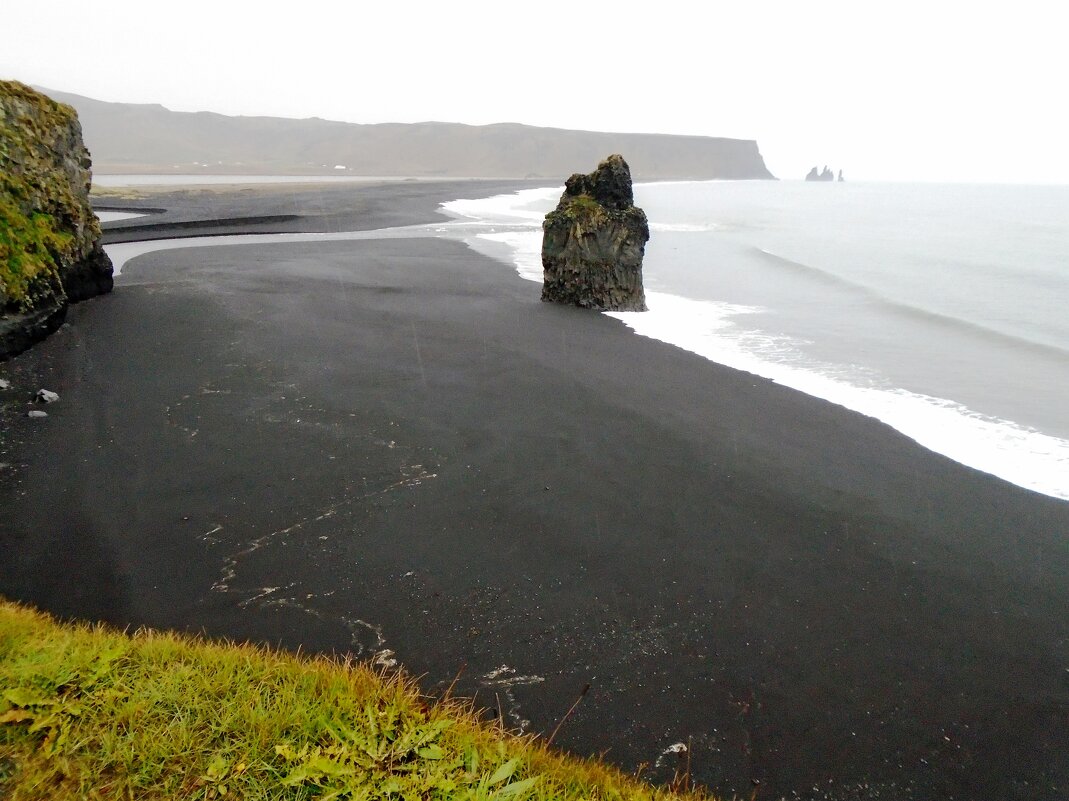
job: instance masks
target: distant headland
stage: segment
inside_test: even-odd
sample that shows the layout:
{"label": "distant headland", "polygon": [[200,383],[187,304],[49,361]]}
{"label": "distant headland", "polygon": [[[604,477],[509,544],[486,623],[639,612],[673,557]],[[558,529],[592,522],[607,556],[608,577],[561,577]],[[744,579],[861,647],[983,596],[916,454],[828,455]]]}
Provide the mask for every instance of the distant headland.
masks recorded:
{"label": "distant headland", "polygon": [[76,109],[98,173],[271,174],[442,177],[559,178],[572,174],[575,164],[596,163],[607,153],[626,152],[636,180],[773,179],[754,140],[698,136],[596,132],[537,127],[511,123],[476,126],[444,122],[357,124],[313,118],[236,117],[206,112],[174,112],[160,105],[105,102],[50,89],[39,90]]}

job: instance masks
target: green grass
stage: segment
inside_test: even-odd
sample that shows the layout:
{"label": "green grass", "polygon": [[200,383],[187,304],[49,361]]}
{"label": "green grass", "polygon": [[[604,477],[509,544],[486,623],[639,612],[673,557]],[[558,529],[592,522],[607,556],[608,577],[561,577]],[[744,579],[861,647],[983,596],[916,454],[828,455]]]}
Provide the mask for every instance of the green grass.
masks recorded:
{"label": "green grass", "polygon": [[311,658],[244,645],[207,642],[174,634],[140,631],[130,636],[96,626],[60,624],[46,616],[0,600],[0,799],[219,799],[467,799],[485,801],[566,801],[572,799],[709,800],[706,795],[657,789],[599,763],[557,754],[536,738],[514,736],[480,719],[469,705],[448,698],[435,701],[422,696],[412,680],[324,657]]}

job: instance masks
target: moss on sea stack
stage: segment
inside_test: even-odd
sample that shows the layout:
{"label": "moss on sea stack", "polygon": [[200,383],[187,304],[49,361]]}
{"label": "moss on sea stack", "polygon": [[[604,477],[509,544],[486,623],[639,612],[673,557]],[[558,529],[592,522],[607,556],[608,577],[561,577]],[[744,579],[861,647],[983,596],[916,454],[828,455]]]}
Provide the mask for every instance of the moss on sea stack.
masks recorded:
{"label": "moss on sea stack", "polygon": [[83,143],[80,125],[75,111],[16,81],[0,81],[0,359],[16,354],[55,329],[62,321],[68,304],[112,289],[112,266],[99,244],[100,226],[88,200],[91,178],[89,154]]}

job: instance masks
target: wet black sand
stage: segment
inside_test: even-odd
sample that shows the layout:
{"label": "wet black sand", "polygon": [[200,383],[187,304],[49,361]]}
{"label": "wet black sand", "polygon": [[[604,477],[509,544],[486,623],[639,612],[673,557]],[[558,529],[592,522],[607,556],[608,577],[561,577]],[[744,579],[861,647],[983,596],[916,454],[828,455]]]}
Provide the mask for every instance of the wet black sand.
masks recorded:
{"label": "wet black sand", "polygon": [[[14,386],[0,395],[1,593],[68,616],[165,627],[399,660],[430,689],[446,685],[465,664],[460,689],[534,731],[550,731],[588,682],[592,689],[558,736],[558,745],[667,777],[675,757],[652,762],[672,743],[691,742],[695,777],[726,794],[836,798],[1064,799],[1069,791],[1069,504],[1030,493],[928,453],[882,424],[633,334],[613,319],[538,302],[538,286],[452,241],[416,239],[173,250],[131,261],[113,295],[78,305],[59,334],[0,368]],[[399,206],[368,188],[384,219],[420,221],[443,188],[411,187]],[[61,393],[44,422],[18,416],[39,385]]]}
{"label": "wet black sand", "polygon": [[106,190],[114,193],[133,192],[128,199],[113,194],[92,198],[95,209],[148,212],[145,216],[112,222],[104,226],[104,243],[150,240],[163,238],[248,233],[290,233],[356,231],[433,222],[443,219],[437,210],[441,203],[456,198],[486,197],[523,188],[552,185],[553,182],[529,180],[454,179],[438,181],[409,179],[405,180],[370,181],[366,183],[210,185],[181,188],[162,186]]}

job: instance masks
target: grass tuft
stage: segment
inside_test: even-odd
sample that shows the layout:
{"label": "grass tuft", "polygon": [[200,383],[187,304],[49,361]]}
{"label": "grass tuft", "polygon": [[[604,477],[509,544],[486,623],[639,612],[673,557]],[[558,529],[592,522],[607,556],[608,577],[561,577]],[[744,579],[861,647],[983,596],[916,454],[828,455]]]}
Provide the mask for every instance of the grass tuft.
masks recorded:
{"label": "grass tuft", "polygon": [[557,754],[533,737],[518,737],[480,719],[470,706],[454,700],[431,701],[406,676],[378,673],[365,665],[143,630],[129,636],[98,626],[64,624],[15,604],[0,601],[0,798],[15,800],[51,798],[225,799],[363,799],[505,801],[565,801],[585,799],[612,801],[711,801],[702,792],[678,793],[652,787],[603,764]]}

